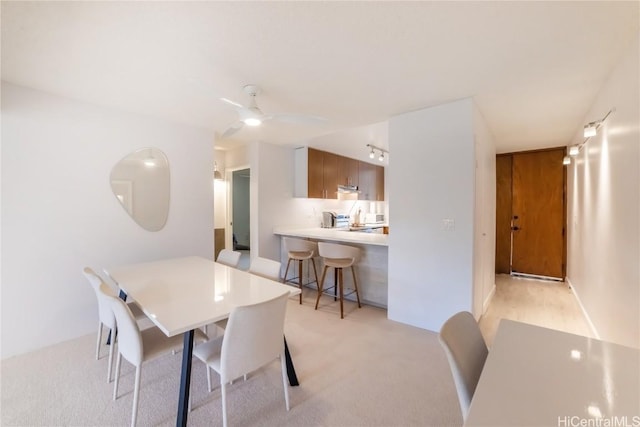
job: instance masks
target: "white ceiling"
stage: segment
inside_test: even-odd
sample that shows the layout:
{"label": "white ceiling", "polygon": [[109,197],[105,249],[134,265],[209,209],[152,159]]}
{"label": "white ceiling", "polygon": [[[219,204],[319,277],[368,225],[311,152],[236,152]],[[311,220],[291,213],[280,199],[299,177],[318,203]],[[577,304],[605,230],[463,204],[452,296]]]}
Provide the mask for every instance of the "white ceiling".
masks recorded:
{"label": "white ceiling", "polygon": [[220,134],[237,119],[235,111],[218,99],[224,97],[246,104],[242,86],[251,82],[263,88],[257,102],[265,113],[291,113],[321,115],[329,119],[328,125],[319,126],[267,123],[264,127],[240,130],[231,141],[219,141],[224,147],[255,139],[284,144],[302,143],[312,137],[384,121],[395,115],[467,97],[473,97],[495,137],[499,152],[566,145],[584,123],[585,115],[600,87],[639,29],[639,3],[607,1],[531,2],[92,2],[2,2],[2,80],[98,104],[208,128]]}

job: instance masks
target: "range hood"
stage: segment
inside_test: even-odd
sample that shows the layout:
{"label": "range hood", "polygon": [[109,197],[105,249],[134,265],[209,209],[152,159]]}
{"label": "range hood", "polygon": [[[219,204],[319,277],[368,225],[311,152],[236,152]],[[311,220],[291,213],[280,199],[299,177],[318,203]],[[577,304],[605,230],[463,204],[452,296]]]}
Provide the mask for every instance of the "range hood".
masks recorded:
{"label": "range hood", "polygon": [[338,185],[337,198],[339,200],[358,200],[358,194],[360,193],[357,186],[349,185]]}
{"label": "range hood", "polygon": [[345,193],[349,194],[354,193],[359,193],[358,187],[353,185],[338,185],[338,193]]}

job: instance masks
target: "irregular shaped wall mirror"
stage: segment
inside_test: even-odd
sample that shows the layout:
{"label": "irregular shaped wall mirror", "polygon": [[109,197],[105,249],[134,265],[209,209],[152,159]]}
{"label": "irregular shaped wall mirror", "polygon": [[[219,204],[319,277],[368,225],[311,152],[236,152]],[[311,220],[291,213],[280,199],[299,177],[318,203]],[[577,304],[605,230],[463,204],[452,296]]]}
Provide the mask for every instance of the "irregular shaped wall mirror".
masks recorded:
{"label": "irregular shaped wall mirror", "polygon": [[137,224],[149,231],[160,231],[166,223],[169,211],[170,177],[168,160],[166,156],[161,150],[154,148],[143,148],[128,155],[118,162],[112,169],[110,179],[112,191],[125,210]]}

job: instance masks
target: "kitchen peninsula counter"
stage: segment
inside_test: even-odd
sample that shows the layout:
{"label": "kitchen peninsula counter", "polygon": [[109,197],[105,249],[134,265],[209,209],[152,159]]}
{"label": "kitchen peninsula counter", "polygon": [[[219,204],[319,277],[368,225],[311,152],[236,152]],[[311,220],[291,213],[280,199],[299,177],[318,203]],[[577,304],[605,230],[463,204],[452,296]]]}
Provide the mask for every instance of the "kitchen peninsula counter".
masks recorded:
{"label": "kitchen peninsula counter", "polygon": [[306,238],[327,241],[344,242],[346,245],[352,243],[365,245],[388,246],[388,235],[380,233],[374,233],[358,231],[349,231],[348,229],[311,227],[312,228],[280,227],[276,227],[273,232],[277,235],[293,237]]}
{"label": "kitchen peninsula counter", "polygon": [[[360,298],[363,303],[380,307],[386,308],[388,299],[388,235],[380,233],[359,232],[346,229],[326,228],[277,227],[272,231],[276,236],[302,238],[317,241],[324,241],[358,247],[361,251],[361,255],[355,266],[358,283]],[[281,261],[283,266],[287,265],[288,255],[281,242]],[[345,287],[353,288],[351,274],[344,274]],[[304,282],[310,282],[309,271],[305,264],[304,273]],[[322,275],[322,266],[319,257],[315,260],[318,265],[318,276]],[[333,283],[333,274],[328,274],[326,280],[326,287]],[[321,300],[321,305],[326,304],[330,305],[335,303],[332,298]],[[355,301],[355,294],[345,298]],[[293,277],[291,271],[288,276]],[[315,284],[311,287],[315,289]]]}

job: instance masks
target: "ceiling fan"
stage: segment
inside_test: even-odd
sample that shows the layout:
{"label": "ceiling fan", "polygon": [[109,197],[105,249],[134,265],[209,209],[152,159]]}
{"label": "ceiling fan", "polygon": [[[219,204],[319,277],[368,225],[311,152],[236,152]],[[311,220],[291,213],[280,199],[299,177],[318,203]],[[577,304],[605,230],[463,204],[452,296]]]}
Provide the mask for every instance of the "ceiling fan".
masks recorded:
{"label": "ceiling fan", "polygon": [[225,138],[230,136],[242,129],[244,125],[251,126],[260,126],[264,121],[273,120],[287,123],[306,124],[311,124],[316,125],[325,123],[327,120],[323,117],[308,115],[302,115],[285,113],[281,114],[273,114],[265,115],[257,105],[256,98],[260,91],[259,86],[252,84],[248,84],[243,87],[244,92],[249,96],[249,103],[247,107],[226,98],[219,98],[224,102],[232,106],[237,110],[239,117],[238,121],[232,125],[222,134],[221,138]]}

